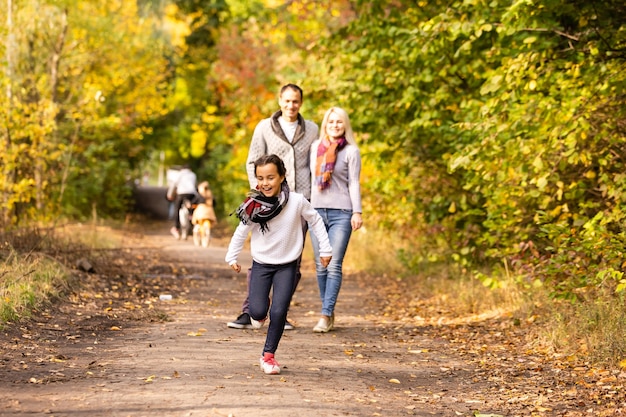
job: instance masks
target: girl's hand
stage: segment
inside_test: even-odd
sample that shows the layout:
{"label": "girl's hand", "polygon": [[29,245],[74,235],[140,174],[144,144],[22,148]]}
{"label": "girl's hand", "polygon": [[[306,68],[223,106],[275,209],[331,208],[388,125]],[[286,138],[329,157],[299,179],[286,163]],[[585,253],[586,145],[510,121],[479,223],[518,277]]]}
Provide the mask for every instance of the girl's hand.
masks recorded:
{"label": "girl's hand", "polygon": [[353,213],[351,219],[351,226],[353,231],[355,231],[362,227],[363,222],[362,219],[361,213]]}
{"label": "girl's hand", "polygon": [[330,262],[332,258],[332,256],[327,256],[329,257],[320,257],[320,261],[323,267],[327,267]]}
{"label": "girl's hand", "polygon": [[241,271],[241,267],[238,263],[234,263],[230,265],[233,270],[238,273]]}

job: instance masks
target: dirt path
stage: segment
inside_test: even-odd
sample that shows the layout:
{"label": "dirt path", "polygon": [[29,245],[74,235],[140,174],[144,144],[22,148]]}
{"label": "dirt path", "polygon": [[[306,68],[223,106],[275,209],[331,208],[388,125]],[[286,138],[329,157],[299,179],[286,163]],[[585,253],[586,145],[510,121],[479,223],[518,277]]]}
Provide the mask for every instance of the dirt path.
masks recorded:
{"label": "dirt path", "polygon": [[[133,268],[134,280],[123,275],[113,284],[97,284],[93,294],[77,294],[70,304],[44,312],[32,324],[1,335],[0,382],[0,416],[223,416],[246,417],[392,416],[555,415],[587,415],[592,405],[574,396],[552,397],[545,381],[533,379],[531,363],[526,375],[485,375],[473,358],[459,354],[459,347],[435,329],[410,326],[379,314],[380,299],[376,286],[352,276],[345,280],[338,304],[336,330],[327,334],[313,334],[319,304],[312,263],[305,263],[303,277],[289,316],[298,327],[285,333],[276,356],[283,369],[279,376],[266,376],[257,366],[266,330],[233,330],[224,324],[237,316],[245,289],[245,274],[234,274],[223,261],[227,238],[215,240],[209,249],[194,247],[191,242],[179,242],[162,232],[165,227],[155,233],[133,238],[132,243],[142,242],[127,253],[135,261],[129,264],[120,261],[121,268]],[[123,289],[144,301],[125,301]],[[158,294],[172,294],[172,301],[159,301]],[[167,315],[169,321],[157,320]]]}

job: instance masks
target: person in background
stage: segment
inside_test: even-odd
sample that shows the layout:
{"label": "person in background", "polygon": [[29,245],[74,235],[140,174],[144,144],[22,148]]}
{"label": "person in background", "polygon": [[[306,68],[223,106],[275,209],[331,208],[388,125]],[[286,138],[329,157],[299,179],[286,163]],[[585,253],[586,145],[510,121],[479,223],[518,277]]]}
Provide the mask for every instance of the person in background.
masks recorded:
{"label": "person in background", "polygon": [[325,114],[321,125],[320,138],[312,144],[310,161],[313,180],[311,203],[322,217],[333,249],[332,260],[328,265],[324,265],[318,260],[319,243],[315,235],[311,236],[316,260],[316,273],[322,303],[321,316],[312,331],[323,333],[333,330],[335,317],[334,312],[343,277],[342,265],[352,232],[362,227],[362,214],[360,184],[361,158],[346,111],[338,107],[331,107]]}
{"label": "person in background", "polygon": [[[254,171],[254,162],[260,157],[267,154],[275,154],[282,159],[287,168],[286,180],[290,188],[296,192],[302,194],[306,199],[310,199],[311,187],[311,175],[309,163],[309,153],[312,142],[318,138],[318,126],[313,122],[302,117],[299,112],[303,102],[303,93],[301,88],[294,84],[287,84],[282,87],[279,94],[279,103],[280,109],[270,117],[259,122],[254,131],[248,154],[246,165],[250,188],[255,189],[257,181]],[[244,329],[251,327],[250,317],[248,309],[249,299],[247,295],[242,306],[242,312],[234,321],[226,323],[229,328]],[[299,258],[297,267],[295,291],[301,277]],[[295,327],[291,322],[285,321],[285,329],[290,330]],[[303,235],[306,235],[307,225],[303,223]],[[248,282],[250,277],[248,272]]]}
{"label": "person in background", "polygon": [[192,201],[196,198],[197,194],[196,190],[197,178],[196,174],[190,169],[188,165],[184,165],[175,180],[168,189],[167,194],[167,199],[170,201],[175,201],[174,225],[170,230],[171,234],[177,239],[181,239],[181,229],[180,219],[178,213],[185,199]]}
{"label": "person in background", "polygon": [[[261,369],[267,374],[280,374],[280,367],[275,358],[275,353],[284,330],[284,326],[296,283],[297,268],[303,249],[304,234],[302,232],[302,221],[307,222],[319,245],[318,252],[320,265],[325,266],[330,262],[332,249],[321,217],[302,194],[290,192],[286,177],[286,169],[281,159],[277,155],[264,155],[255,161],[254,169],[258,184],[236,211],[240,222],[230,241],[225,260],[237,274],[242,270],[237,259],[249,234],[251,234],[250,249],[253,260],[250,274],[249,289],[249,311],[252,328],[260,328],[266,320],[268,311],[270,321],[260,362]],[[270,308],[270,291],[272,295]]]}

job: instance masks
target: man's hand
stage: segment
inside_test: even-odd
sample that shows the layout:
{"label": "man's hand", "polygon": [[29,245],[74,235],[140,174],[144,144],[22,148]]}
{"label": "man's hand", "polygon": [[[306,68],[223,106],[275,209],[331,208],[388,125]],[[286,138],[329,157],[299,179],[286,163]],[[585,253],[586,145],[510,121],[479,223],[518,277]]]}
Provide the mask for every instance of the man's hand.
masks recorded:
{"label": "man's hand", "polygon": [[323,267],[327,267],[329,264],[332,258],[332,256],[327,256],[329,257],[320,257],[320,261],[323,266]]}
{"label": "man's hand", "polygon": [[238,263],[234,263],[230,265],[233,270],[238,273],[241,271],[241,267]]}

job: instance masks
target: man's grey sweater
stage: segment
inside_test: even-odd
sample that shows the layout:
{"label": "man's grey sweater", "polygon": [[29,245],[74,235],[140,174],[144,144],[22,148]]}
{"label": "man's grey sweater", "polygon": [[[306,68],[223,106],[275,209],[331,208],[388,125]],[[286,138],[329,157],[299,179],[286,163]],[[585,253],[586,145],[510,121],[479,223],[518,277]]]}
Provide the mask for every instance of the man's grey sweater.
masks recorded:
{"label": "man's grey sweater", "polygon": [[283,160],[286,168],[286,177],[290,190],[302,194],[309,200],[311,195],[311,176],[309,156],[312,142],[319,138],[319,127],[313,122],[304,118],[298,113],[298,124],[293,141],[290,143],[283,132],[278,119],[282,115],[282,111],[278,111],[270,117],[259,122],[254,131],[248,154],[246,165],[249,181],[251,188],[256,188],[257,182],[254,172],[254,163],[259,157],[269,154],[275,154]]}

